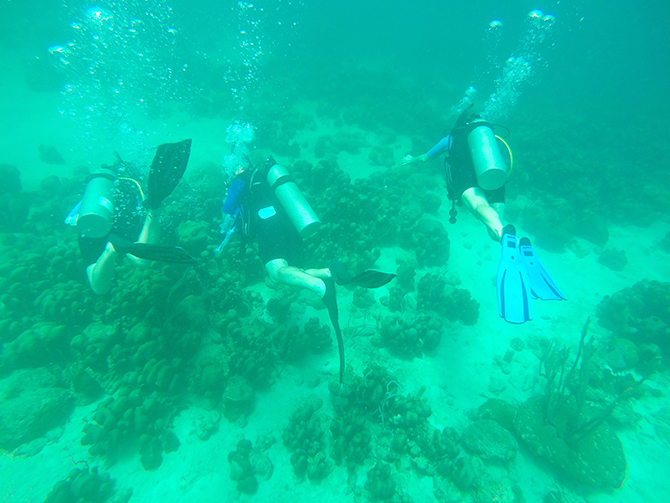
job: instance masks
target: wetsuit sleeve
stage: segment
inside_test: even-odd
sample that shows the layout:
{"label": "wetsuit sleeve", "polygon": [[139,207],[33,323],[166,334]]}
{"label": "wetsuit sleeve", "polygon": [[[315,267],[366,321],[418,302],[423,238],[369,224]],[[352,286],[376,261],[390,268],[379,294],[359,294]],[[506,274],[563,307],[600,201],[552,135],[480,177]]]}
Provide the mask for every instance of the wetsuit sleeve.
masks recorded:
{"label": "wetsuit sleeve", "polygon": [[451,135],[447,135],[439,142],[432,148],[426,154],[428,158],[432,160],[442,154],[451,149],[453,142],[453,138]]}
{"label": "wetsuit sleeve", "polygon": [[243,192],[245,183],[242,179],[237,179],[230,185],[226,199],[223,205],[223,213],[233,215],[239,206],[241,205]]}

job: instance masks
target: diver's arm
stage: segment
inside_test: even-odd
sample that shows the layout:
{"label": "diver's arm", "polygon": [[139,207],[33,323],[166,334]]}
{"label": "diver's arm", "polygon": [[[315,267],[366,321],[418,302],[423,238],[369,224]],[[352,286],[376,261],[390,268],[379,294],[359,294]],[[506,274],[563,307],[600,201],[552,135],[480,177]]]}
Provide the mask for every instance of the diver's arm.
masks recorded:
{"label": "diver's arm", "polygon": [[227,234],[233,227],[240,210],[242,203],[242,197],[245,186],[244,181],[238,178],[231,185],[228,191],[227,196],[224,202],[222,210],[223,214],[223,221],[220,227],[222,234]]}
{"label": "diver's arm", "polygon": [[426,153],[416,157],[409,155],[405,156],[401,161],[401,165],[407,165],[419,162],[424,162],[435,159],[435,158],[451,149],[453,143],[453,139],[451,135],[448,135],[443,138],[433,147]]}
{"label": "diver's arm", "polygon": [[110,290],[118,255],[112,244],[108,242],[105,249],[96,262],[87,267],[86,271],[89,284],[94,293],[98,295],[102,295],[106,293]]}
{"label": "diver's arm", "polygon": [[408,165],[420,162],[425,162],[429,160],[428,156],[427,154],[423,154],[419,156],[417,156],[407,155],[401,159],[401,165]]}
{"label": "diver's arm", "polygon": [[236,219],[235,216],[230,214],[224,213],[223,217],[223,221],[221,225],[220,226],[221,232],[222,234],[226,234],[230,231],[234,224]]}

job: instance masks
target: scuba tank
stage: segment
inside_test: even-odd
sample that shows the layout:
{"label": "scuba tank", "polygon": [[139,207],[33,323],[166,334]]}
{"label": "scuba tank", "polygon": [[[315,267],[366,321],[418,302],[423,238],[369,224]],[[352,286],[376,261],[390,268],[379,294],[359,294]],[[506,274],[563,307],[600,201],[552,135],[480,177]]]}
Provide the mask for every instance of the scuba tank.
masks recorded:
{"label": "scuba tank", "polygon": [[267,182],[287,214],[291,222],[302,238],[312,235],[317,230],[321,223],[311,207],[297,186],[294,180],[286,168],[278,164],[274,164],[269,170],[267,176]]}
{"label": "scuba tank", "polygon": [[498,146],[494,132],[490,124],[482,119],[478,119],[469,123],[469,132],[467,136],[467,140],[478,183],[481,188],[485,190],[495,190],[503,186],[507,180],[508,172],[507,167]]}
{"label": "scuba tank", "polygon": [[112,224],[112,218],[114,211],[113,188],[117,178],[115,173],[108,169],[104,168],[99,171],[90,175],[88,179],[86,189],[81,204],[77,221],[77,230],[81,236],[89,238],[101,238],[106,236],[110,232]]}

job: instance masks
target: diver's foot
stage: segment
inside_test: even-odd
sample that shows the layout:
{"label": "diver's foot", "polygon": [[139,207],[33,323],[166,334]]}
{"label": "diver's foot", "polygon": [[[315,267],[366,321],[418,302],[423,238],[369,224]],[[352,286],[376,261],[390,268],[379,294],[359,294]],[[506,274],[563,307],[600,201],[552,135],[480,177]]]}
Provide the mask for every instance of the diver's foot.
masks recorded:
{"label": "diver's foot", "polygon": [[491,239],[499,243],[501,242],[502,236],[504,232],[503,228],[497,229],[492,229],[488,227],[487,226],[487,230],[489,235]]}
{"label": "diver's foot", "polygon": [[333,278],[338,285],[342,285],[346,284],[352,280],[352,276],[345,267],[342,263],[337,260],[333,260],[329,265],[330,270]]}

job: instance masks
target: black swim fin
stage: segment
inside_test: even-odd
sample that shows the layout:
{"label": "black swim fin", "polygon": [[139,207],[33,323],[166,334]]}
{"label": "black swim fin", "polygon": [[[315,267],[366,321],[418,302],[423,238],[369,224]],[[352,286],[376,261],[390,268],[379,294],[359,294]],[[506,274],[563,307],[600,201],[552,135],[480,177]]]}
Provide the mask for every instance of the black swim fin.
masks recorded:
{"label": "black swim fin", "polygon": [[349,273],[341,262],[334,260],[329,267],[334,278],[338,285],[357,286],[370,289],[378,288],[387,284],[394,279],[397,275],[393,273],[389,273],[368,269],[357,275],[353,276]]}
{"label": "black swim fin", "polygon": [[343,385],[345,364],[345,359],[343,339],[339,323],[339,316],[336,297],[335,286],[335,281],[333,277],[323,279],[326,287],[326,291],[322,299],[328,310],[329,316],[335,332],[338,344],[339,360],[340,360],[339,377],[340,385]]}
{"label": "black swim fin", "polygon": [[198,261],[193,257],[184,249],[180,247],[166,246],[147,243],[131,242],[117,236],[110,236],[110,241],[117,252],[124,254],[128,254],[141,259],[171,263],[192,264]]}
{"label": "black swim fin", "polygon": [[145,207],[150,209],[159,207],[165,198],[169,196],[182,178],[188,163],[192,140],[188,139],[180,142],[163,144],[158,147],[150,168],[148,180],[148,187],[146,197],[143,203]]}
{"label": "black swim fin", "polygon": [[389,273],[368,269],[355,276],[347,283],[348,285],[357,286],[370,289],[378,288],[387,284],[395,278],[398,275],[394,273]]}

